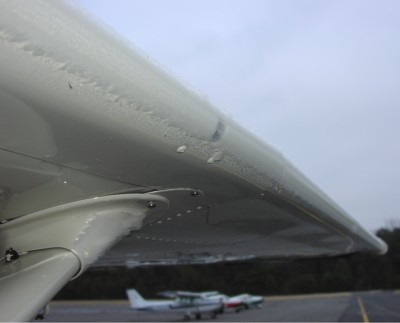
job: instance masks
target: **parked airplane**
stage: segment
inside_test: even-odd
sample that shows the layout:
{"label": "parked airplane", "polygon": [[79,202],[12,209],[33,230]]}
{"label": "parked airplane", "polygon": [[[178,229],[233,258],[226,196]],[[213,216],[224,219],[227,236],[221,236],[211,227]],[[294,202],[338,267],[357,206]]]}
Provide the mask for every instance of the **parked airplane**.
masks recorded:
{"label": "parked airplane", "polygon": [[189,294],[194,296],[197,295],[198,297],[205,298],[215,301],[216,301],[223,305],[219,308],[219,313],[224,313],[225,303],[229,298],[229,297],[216,291],[193,292],[191,291],[162,291],[164,292],[159,292],[158,295],[169,298],[174,299],[175,299],[180,296]]}
{"label": "parked airplane", "polygon": [[242,309],[248,309],[252,307],[260,307],[264,299],[262,296],[258,296],[247,294],[242,294],[230,297],[224,294],[222,294],[217,291],[192,292],[173,291],[165,291],[157,294],[166,297],[171,298],[175,298],[184,293],[189,293],[192,295],[198,295],[202,297],[206,297],[209,299],[217,300],[225,305],[220,309],[222,313],[225,308],[233,308],[238,312]]}
{"label": "parked airplane", "polygon": [[265,299],[261,296],[257,296],[248,294],[242,294],[234,296],[233,296],[224,301],[224,306],[227,308],[233,308],[237,311],[239,311],[242,309],[248,309],[252,307],[260,307],[264,300]]}
{"label": "parked airplane", "polygon": [[224,306],[221,299],[208,297],[207,293],[177,292],[176,297],[172,300],[146,300],[134,289],[129,289],[126,291],[132,308],[139,311],[168,313],[184,313],[184,319],[190,319],[192,316],[198,319],[202,318],[202,314],[208,314],[214,319]]}
{"label": "parked airplane", "polygon": [[101,257],[105,266],[125,264],[128,259],[137,263],[206,262],[260,258],[330,256],[363,252],[384,253],[388,246],[362,227],[306,177],[279,152],[252,134],[192,90],[182,84],[122,40],[100,27],[76,8],[60,1],[0,0],[0,256],[0,321],[31,321],[66,283],[81,274]]}

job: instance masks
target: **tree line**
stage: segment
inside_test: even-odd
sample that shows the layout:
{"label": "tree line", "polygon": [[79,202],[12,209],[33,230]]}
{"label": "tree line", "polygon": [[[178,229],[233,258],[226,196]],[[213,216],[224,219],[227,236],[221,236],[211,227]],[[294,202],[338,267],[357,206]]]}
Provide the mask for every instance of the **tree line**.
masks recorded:
{"label": "tree line", "polygon": [[217,290],[228,295],[232,295],[245,292],[262,295],[274,295],[316,293],[400,288],[400,228],[385,228],[377,231],[376,235],[388,244],[389,250],[386,255],[357,254],[348,256],[332,258],[322,258],[286,261],[257,261],[238,263],[220,263],[209,265],[190,265],[168,266],[140,267],[129,269],[124,267],[104,268],[96,268],[90,269],[80,277],[70,282],[56,295],[55,299],[126,299],[125,290],[129,288],[136,288],[146,297],[155,297],[159,291],[170,290],[190,290],[194,291]]}

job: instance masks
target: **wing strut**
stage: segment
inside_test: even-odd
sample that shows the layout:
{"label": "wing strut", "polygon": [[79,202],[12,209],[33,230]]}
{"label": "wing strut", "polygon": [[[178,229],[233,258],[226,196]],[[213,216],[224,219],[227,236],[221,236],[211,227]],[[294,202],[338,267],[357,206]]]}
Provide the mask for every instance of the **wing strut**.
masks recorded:
{"label": "wing strut", "polygon": [[150,219],[159,217],[168,207],[168,199],[154,194],[121,194],[110,196],[98,197],[62,205],[37,212],[0,224],[0,254],[5,255],[0,260],[0,321],[28,321],[33,319],[38,313],[70,279],[78,276],[83,272],[106,251],[132,230],[141,228],[144,218]]}
{"label": "wing strut", "polygon": [[5,259],[0,260],[1,273],[0,271],[0,297],[1,303],[0,320],[12,322],[28,321],[37,315],[40,309],[44,307],[65,284],[79,271],[80,265],[79,259],[73,252],[59,248],[55,248],[27,253],[14,262],[7,263]]}

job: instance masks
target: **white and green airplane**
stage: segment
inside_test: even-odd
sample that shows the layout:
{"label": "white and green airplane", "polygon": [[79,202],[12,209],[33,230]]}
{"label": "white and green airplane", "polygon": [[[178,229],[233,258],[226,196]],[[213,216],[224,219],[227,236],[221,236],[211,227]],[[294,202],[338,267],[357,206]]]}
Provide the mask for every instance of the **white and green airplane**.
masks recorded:
{"label": "white and green airplane", "polygon": [[134,289],[128,289],[126,292],[132,309],[139,311],[161,313],[176,313],[183,314],[183,318],[187,320],[193,317],[200,319],[205,314],[209,315],[211,318],[215,318],[224,306],[224,305],[221,299],[213,298],[208,297],[208,293],[180,292],[176,292],[173,300],[146,300]]}

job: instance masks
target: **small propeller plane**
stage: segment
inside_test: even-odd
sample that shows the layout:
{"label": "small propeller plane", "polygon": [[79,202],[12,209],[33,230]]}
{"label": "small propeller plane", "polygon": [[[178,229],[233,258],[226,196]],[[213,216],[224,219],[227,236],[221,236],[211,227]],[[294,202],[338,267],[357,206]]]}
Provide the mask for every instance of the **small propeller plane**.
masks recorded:
{"label": "small propeller plane", "polygon": [[216,318],[217,314],[223,309],[224,305],[221,298],[210,298],[207,293],[183,292],[176,292],[176,297],[172,300],[146,300],[134,289],[130,289],[126,290],[132,309],[140,311],[168,313],[183,313],[185,320],[189,320],[192,316],[200,320],[203,314],[209,314],[211,318]]}
{"label": "small propeller plane", "polygon": [[262,303],[263,303],[264,299],[262,296],[259,296],[247,294],[242,294],[234,296],[233,296],[224,301],[224,304],[225,308],[233,308],[238,312],[242,309],[248,309],[252,307],[255,307],[260,308]]}
{"label": "small propeller plane", "polygon": [[158,293],[158,295],[172,299],[186,294],[194,295],[198,295],[200,297],[206,297],[209,299],[216,300],[219,302],[223,303],[223,307],[221,307],[219,313],[223,313],[224,309],[233,309],[237,312],[239,312],[243,309],[248,309],[254,307],[260,308],[264,300],[263,296],[253,295],[245,293],[229,297],[228,295],[222,294],[217,291],[192,292],[172,291],[165,291]]}

